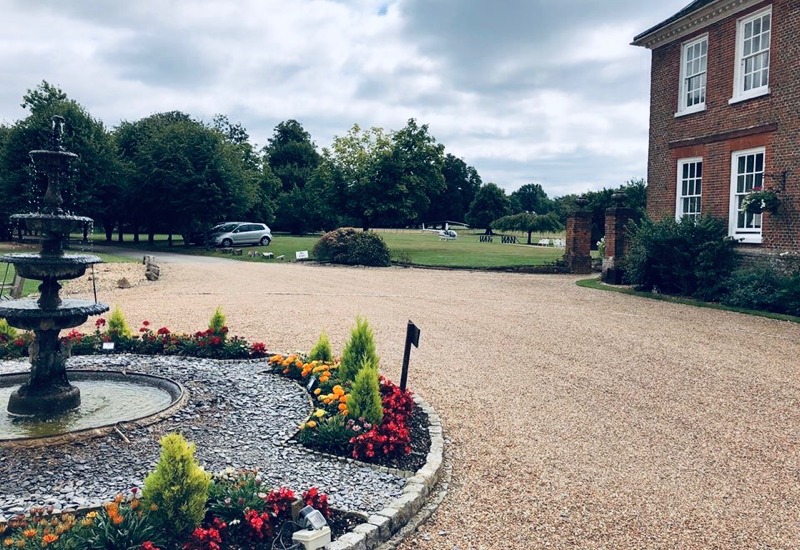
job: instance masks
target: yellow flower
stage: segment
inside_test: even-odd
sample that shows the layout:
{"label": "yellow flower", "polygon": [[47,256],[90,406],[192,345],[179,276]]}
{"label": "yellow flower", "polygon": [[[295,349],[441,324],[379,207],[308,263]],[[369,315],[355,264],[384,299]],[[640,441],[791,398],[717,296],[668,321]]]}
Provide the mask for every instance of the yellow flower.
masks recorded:
{"label": "yellow flower", "polygon": [[13,539],[9,537],[9,538],[4,539],[4,545],[8,547],[13,545],[14,543]]}
{"label": "yellow flower", "polygon": [[321,390],[322,389],[318,388],[314,390],[314,394],[316,395],[320,395],[321,391]]}
{"label": "yellow flower", "polygon": [[317,424],[314,420],[307,422],[306,426],[310,428],[314,428],[318,425]]}
{"label": "yellow flower", "polygon": [[317,409],[314,414],[317,418],[322,418],[324,415],[325,417],[326,411],[323,409]]}

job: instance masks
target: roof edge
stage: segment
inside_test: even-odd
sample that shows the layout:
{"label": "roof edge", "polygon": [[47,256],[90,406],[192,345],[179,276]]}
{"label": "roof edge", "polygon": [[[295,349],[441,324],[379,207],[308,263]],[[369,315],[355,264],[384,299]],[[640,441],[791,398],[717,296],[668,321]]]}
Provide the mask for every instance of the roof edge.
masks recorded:
{"label": "roof edge", "polygon": [[636,36],[631,45],[653,49],[677,40],[690,33],[698,30],[758,4],[763,3],[765,0],[696,0],[685,8],[666,20]]}

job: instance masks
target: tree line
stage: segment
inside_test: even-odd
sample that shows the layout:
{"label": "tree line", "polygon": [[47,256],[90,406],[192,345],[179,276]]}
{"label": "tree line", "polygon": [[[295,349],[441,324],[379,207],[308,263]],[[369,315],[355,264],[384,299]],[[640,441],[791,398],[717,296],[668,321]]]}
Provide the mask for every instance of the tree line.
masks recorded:
{"label": "tree line", "polygon": [[[47,181],[33,170],[28,152],[48,144],[53,114],[66,118],[63,147],[79,155],[62,190],[65,210],[93,218],[102,229],[108,242],[130,233],[137,242],[142,234],[152,241],[155,234],[181,235],[187,243],[190,236],[224,220],[265,221],[275,230],[299,234],[342,227],[405,227],[462,220],[476,229],[493,227],[526,231],[535,226],[539,231],[564,221],[577,195],[550,199],[539,184],[527,184],[509,195],[495,183],[483,183],[476,169],[450,153],[430,134],[428,126],[411,119],[400,130],[364,129],[357,124],[320,151],[299,121],[289,119],[278,124],[265,146],[257,149],[244,127],[219,114],[208,124],[179,111],[159,113],[109,129],[59,88],[44,81],[23,96],[22,106],[29,114],[12,125],[0,125],[0,232],[2,239],[10,238],[9,215],[37,209]],[[611,190],[589,193],[590,206],[610,205]],[[643,210],[644,181],[625,184],[640,199]]]}

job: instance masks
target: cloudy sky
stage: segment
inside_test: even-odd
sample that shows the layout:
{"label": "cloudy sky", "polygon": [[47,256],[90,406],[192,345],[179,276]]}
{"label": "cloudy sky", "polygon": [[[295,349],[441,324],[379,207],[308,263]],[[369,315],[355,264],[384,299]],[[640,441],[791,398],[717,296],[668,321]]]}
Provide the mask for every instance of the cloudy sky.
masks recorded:
{"label": "cloudy sky", "polygon": [[0,0],[0,123],[11,124],[27,114],[19,106],[23,94],[43,80],[57,85],[109,127],[163,111],[180,110],[206,122],[219,112],[247,128],[253,142],[264,146],[277,123],[290,118],[300,121],[320,148],[329,145],[334,136],[344,134],[354,124],[400,130],[410,117],[429,125],[431,134],[450,152],[476,167],[485,182],[493,181],[510,192],[527,183],[541,183],[550,196],[615,186],[646,173],[650,51],[629,45],[633,36],[679,11],[689,0],[257,0]]}

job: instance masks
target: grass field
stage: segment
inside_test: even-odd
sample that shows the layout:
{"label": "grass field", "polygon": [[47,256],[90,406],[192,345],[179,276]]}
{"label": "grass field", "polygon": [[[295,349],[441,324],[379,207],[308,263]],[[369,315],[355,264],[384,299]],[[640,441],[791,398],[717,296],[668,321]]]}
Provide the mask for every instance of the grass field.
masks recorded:
{"label": "grass field", "polygon": [[[492,242],[480,242],[478,233],[461,231],[457,240],[440,240],[437,233],[414,230],[385,230],[377,229],[378,233],[383,237],[391,251],[393,259],[410,259],[411,265],[469,268],[496,268],[547,265],[563,256],[564,249],[551,247],[531,246],[524,244],[502,244],[499,237],[495,237]],[[244,254],[234,258],[245,261],[265,261],[260,258],[247,257],[248,251],[271,252],[276,256],[284,255],[287,260],[293,260],[297,251],[308,251],[313,260],[312,250],[321,235],[296,236],[285,234],[275,234],[272,243],[267,247],[243,247]],[[134,245],[131,235],[123,244],[149,250],[161,250],[178,253],[203,254],[231,258],[217,249],[207,250],[202,247],[184,247],[181,239],[173,239],[173,247],[168,247],[166,235],[156,235],[154,245],[149,245],[145,239]],[[101,250],[103,235],[94,235],[95,241]],[[544,236],[550,238],[564,238],[562,234]],[[535,235],[532,242],[537,242],[543,236]],[[520,243],[527,239],[519,234]],[[120,245],[115,239],[111,245]]]}

